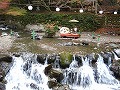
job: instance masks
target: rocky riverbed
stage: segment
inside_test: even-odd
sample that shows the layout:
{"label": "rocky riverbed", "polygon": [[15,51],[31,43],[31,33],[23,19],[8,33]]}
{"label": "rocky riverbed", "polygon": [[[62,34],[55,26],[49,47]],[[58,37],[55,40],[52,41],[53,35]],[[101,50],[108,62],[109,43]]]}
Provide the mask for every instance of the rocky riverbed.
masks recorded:
{"label": "rocky riverbed", "polygon": [[59,35],[59,31],[54,38],[44,38],[44,35],[46,34],[42,33],[40,33],[38,34],[42,37],[41,40],[32,40],[31,37],[30,33],[26,32],[25,31],[24,35],[22,34],[21,33],[19,38],[17,38],[13,36],[6,36],[0,37],[0,53],[9,53],[24,52],[41,53],[59,53],[64,51],[73,53],[74,54],[78,53],[84,55],[92,53],[97,53],[103,51],[110,51],[115,48],[120,48],[120,36],[119,36],[101,35],[99,39],[98,41],[98,34],[95,34],[95,38],[93,40],[92,33],[90,32],[83,32],[81,33],[81,37],[77,39],[69,38],[60,38]]}

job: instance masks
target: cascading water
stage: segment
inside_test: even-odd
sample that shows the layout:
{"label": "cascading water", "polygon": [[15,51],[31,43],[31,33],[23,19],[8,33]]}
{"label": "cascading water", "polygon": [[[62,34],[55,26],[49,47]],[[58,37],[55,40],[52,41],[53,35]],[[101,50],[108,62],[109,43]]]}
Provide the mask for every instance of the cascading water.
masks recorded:
{"label": "cascading water", "polygon": [[[91,62],[87,56],[84,60],[82,57],[82,66],[80,66],[76,60],[75,55],[73,55],[73,60],[69,67],[69,68],[63,70],[64,78],[62,82],[62,84],[67,84],[69,85],[71,90],[120,90],[120,86],[119,81],[112,76],[109,69],[109,65],[111,64],[111,57],[110,59],[109,57],[110,61],[108,64],[108,66],[104,63],[103,59],[104,58],[99,55],[99,57],[96,63],[96,67],[92,67]],[[50,90],[48,87],[47,82],[48,84],[48,78],[45,76],[44,71],[44,70],[47,65],[47,61],[48,57],[46,57],[46,60],[44,65],[38,63],[36,59],[37,57],[36,55],[26,53],[28,54],[24,54],[19,57],[17,57],[13,56],[14,63],[10,70],[11,71],[7,74],[5,79],[7,80],[6,89],[7,90]],[[59,64],[60,57],[57,57],[55,62],[54,63],[54,68],[58,68],[60,67]]]}
{"label": "cascading water", "polygon": [[96,63],[97,67],[96,66],[96,71],[90,64],[90,62],[88,58],[85,58],[85,61],[83,58],[82,61],[83,65],[80,67],[75,67],[77,63],[75,62],[78,62],[74,59],[69,68],[65,69],[64,73],[64,77],[65,77],[62,83],[65,84],[69,84],[70,88],[73,90],[120,90],[120,85],[118,80],[113,77],[110,73],[110,71],[107,65],[105,63],[104,65],[103,59],[99,54],[99,57]]}
{"label": "cascading water", "polygon": [[109,68],[112,64],[112,61],[110,56],[108,59],[108,66]]}
{"label": "cascading water", "polygon": [[44,72],[45,65],[37,64],[39,63],[35,62],[35,58],[34,57],[33,59],[34,55],[33,56],[29,56],[27,53],[26,56],[20,57],[14,57],[13,55],[13,58],[14,62],[12,67],[11,68],[10,72],[7,74],[5,79],[7,80],[6,89],[7,90],[50,90],[47,85],[48,79],[45,75]]}
{"label": "cascading water", "polygon": [[48,59],[49,55],[47,55],[46,58],[44,65],[47,65],[48,63]]}
{"label": "cascading water", "polygon": [[78,63],[75,58],[75,55],[73,55],[73,59],[72,63],[71,63],[69,68],[77,68],[78,67]]}
{"label": "cascading water", "polygon": [[59,65],[60,59],[60,57],[58,56],[56,56],[56,60],[54,62],[54,68],[60,68],[60,63]]}
{"label": "cascading water", "polygon": [[[89,66],[89,60],[86,56],[85,61],[82,57],[83,66],[82,66],[78,69],[77,78],[76,84],[81,85],[81,86],[85,88],[87,86],[91,85],[95,83],[94,78],[94,73],[93,69]],[[88,73],[88,71],[89,71],[89,72]],[[80,78],[79,79],[79,77],[80,77]],[[79,83],[80,81],[80,84]]]}
{"label": "cascading water", "polygon": [[119,81],[114,78],[110,73],[109,67],[105,64],[104,65],[103,56],[102,58],[99,54],[99,57],[97,61],[97,77],[98,75],[97,81],[98,83],[109,84],[119,84]]}

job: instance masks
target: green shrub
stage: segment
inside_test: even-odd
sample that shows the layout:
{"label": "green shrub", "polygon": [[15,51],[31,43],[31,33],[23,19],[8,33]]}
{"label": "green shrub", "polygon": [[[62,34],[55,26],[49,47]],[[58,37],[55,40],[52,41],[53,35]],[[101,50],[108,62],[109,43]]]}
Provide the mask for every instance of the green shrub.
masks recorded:
{"label": "green shrub", "polygon": [[54,37],[59,28],[58,27],[58,26],[53,23],[54,24],[46,24],[45,27],[46,25],[46,29],[45,33],[46,37]]}
{"label": "green shrub", "polygon": [[70,53],[68,52],[64,52],[60,54],[60,60],[61,58],[60,63],[62,66],[63,66],[67,64],[68,66],[72,61],[72,57],[74,56]]}
{"label": "green shrub", "polygon": [[46,29],[45,33],[46,37],[49,37],[50,38],[55,36],[56,31],[52,29],[48,28],[49,29]]}
{"label": "green shrub", "polygon": [[[20,26],[26,26],[28,24],[35,24],[39,23],[44,24],[50,23],[48,24],[53,24],[53,23],[57,26],[62,26],[62,27],[64,26],[69,28],[73,28],[77,26],[78,29],[84,31],[93,31],[97,29],[98,27],[99,22],[95,19],[98,18],[93,14],[89,13],[79,14],[74,14],[58,13],[44,13],[46,14],[41,13],[35,14],[37,13],[27,13],[27,14],[19,16],[10,16],[13,22],[14,21],[15,23],[18,22],[22,25]],[[79,21],[80,22],[74,23],[68,21],[72,19],[75,19]]]}

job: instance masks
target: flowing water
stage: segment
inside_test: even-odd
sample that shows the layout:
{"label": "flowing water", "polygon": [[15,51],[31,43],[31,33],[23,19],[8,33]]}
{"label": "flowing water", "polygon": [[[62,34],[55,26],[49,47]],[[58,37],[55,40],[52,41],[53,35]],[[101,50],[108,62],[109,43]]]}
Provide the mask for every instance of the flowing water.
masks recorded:
{"label": "flowing water", "polygon": [[[104,63],[103,59],[104,58],[99,55],[99,57],[96,63],[96,67],[92,67],[91,62],[88,57],[82,58],[82,66],[78,65],[78,61],[76,61],[75,56],[74,54],[73,59],[73,60],[69,67],[69,68],[63,70],[64,78],[62,82],[60,83],[64,84],[68,84],[71,90],[120,90],[120,82],[111,75],[111,71],[109,70],[109,66],[111,63],[111,57],[108,66]],[[15,57],[13,56],[14,63],[6,77],[7,82],[6,86],[6,90],[50,90],[47,85],[48,79],[46,75],[44,74],[44,70],[47,65],[47,58],[46,56],[46,61],[44,65],[38,63],[36,59],[36,55],[30,54],[23,54],[23,55],[19,57]],[[54,63],[55,64],[54,66],[55,68],[59,68],[59,56]]]}
{"label": "flowing water", "polygon": [[[7,74],[6,79],[8,83],[6,85],[6,90],[50,90],[47,85],[48,78],[46,77],[44,73],[44,69],[46,65],[43,65],[39,64],[36,62],[35,61],[33,57],[29,57],[32,55],[29,55],[25,57],[14,57],[13,55],[13,58],[14,62],[12,67],[11,68],[10,72]],[[23,59],[28,59],[26,60]]]}
{"label": "flowing water", "polygon": [[[112,76],[108,66],[103,62],[103,56],[102,58],[99,54],[99,57],[96,63],[96,69],[90,66],[90,62],[88,58],[86,57],[84,60],[82,57],[82,63],[83,65],[78,68],[77,66],[77,68],[75,67],[77,62],[78,61],[74,61],[76,60],[74,59],[69,68],[65,69],[64,74],[65,77],[62,83],[67,84],[69,84],[71,89],[74,90],[120,90],[120,82]],[[109,63],[111,63],[110,61]]]}
{"label": "flowing water", "polygon": [[115,60],[119,60],[120,58],[114,53],[116,52],[111,52],[114,54],[114,58]]}

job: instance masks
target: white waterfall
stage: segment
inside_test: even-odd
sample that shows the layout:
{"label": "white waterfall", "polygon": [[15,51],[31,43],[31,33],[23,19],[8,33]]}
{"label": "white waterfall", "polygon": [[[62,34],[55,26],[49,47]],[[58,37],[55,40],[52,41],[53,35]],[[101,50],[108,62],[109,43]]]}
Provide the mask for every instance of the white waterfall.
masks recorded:
{"label": "white waterfall", "polygon": [[[99,57],[96,63],[96,68],[92,67],[91,62],[87,56],[84,60],[82,57],[82,66],[79,66],[78,64],[78,60],[77,62],[74,54],[73,56],[73,60],[69,67],[69,68],[63,70],[64,78],[62,82],[60,83],[64,84],[68,84],[69,85],[71,90],[120,90],[120,82],[111,75],[109,68],[104,62],[103,59],[103,57],[99,55]],[[19,57],[14,57],[13,55],[13,61],[14,59],[13,65],[10,70],[8,74],[6,75],[5,79],[7,80],[6,89],[7,90],[50,90],[48,87],[47,82],[48,84],[48,77],[44,74],[44,70],[47,64],[47,59],[46,57],[46,61],[44,65],[40,64],[36,61],[36,55],[30,54],[23,54],[23,55]],[[59,56],[57,62],[55,62],[55,67],[58,68],[59,60]],[[110,61],[109,66],[111,63],[111,59],[110,57]]]}
{"label": "white waterfall", "polygon": [[99,57],[96,63],[97,67],[96,71],[93,67],[90,66],[92,65],[89,65],[90,62],[88,58],[82,59],[82,61],[83,65],[78,68],[75,68],[73,64],[77,64],[75,63],[78,61],[74,60],[73,61],[68,69],[66,69],[64,74],[65,76],[65,80],[64,78],[63,83],[68,84],[69,84],[70,88],[74,90],[120,90],[120,85],[118,80],[113,77],[110,73],[110,71],[108,67],[103,61],[103,56],[102,58],[99,54]]}
{"label": "white waterfall", "polygon": [[103,57],[99,55],[99,57],[97,61],[97,69],[98,81],[97,79],[98,83],[109,84],[119,84],[119,81],[113,77],[110,73],[109,67],[105,64],[104,65]]}
{"label": "white waterfall", "polygon": [[60,68],[60,63],[59,65],[60,59],[60,57],[58,56],[56,56],[56,60],[54,62],[54,68]]}
{"label": "white waterfall", "polygon": [[112,60],[110,56],[108,59],[108,66],[109,68],[112,64]]}
{"label": "white waterfall", "polygon": [[[47,85],[48,78],[45,76],[44,71],[45,65],[43,65],[36,63],[26,63],[26,62],[25,60],[24,61],[22,57],[14,57],[13,55],[13,58],[14,62],[12,67],[11,67],[10,71],[7,75],[5,79],[7,80],[6,89],[7,90],[50,90]],[[27,70],[31,70],[28,72],[27,72]],[[27,64],[31,64],[31,66],[29,65]],[[26,73],[30,73],[28,74]],[[25,56],[24,58],[25,59]],[[33,60],[34,62],[34,59]],[[27,69],[24,69],[25,68]]]}
{"label": "white waterfall", "polygon": [[75,55],[73,55],[73,60],[69,67],[70,68],[74,68],[72,67],[77,68],[78,67],[78,63],[75,58]]}

